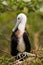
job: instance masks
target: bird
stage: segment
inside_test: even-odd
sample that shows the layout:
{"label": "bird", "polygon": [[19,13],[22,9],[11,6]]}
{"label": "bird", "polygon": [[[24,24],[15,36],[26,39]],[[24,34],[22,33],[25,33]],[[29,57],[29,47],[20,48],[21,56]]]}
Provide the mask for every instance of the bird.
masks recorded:
{"label": "bird", "polygon": [[23,53],[26,57],[26,53],[30,52],[28,53],[30,53],[31,49],[31,46],[28,34],[26,30],[26,28],[27,16],[23,13],[21,13],[17,15],[17,21],[13,29],[12,28],[11,41],[11,55],[13,56],[17,56],[18,60],[19,59],[23,56]]}

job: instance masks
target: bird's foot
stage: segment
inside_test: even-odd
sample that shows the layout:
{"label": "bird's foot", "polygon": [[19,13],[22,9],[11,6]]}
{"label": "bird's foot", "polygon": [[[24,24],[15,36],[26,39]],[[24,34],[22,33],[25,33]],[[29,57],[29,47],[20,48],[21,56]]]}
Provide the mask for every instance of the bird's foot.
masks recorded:
{"label": "bird's foot", "polygon": [[28,52],[24,52],[22,53],[18,53],[17,55],[17,59],[19,59],[23,61],[23,59],[24,59],[28,58],[27,53]]}
{"label": "bird's foot", "polygon": [[23,57],[24,59],[28,58],[27,53],[29,52],[23,52]]}
{"label": "bird's foot", "polygon": [[17,55],[17,59],[22,59],[23,57],[23,53],[18,53]]}

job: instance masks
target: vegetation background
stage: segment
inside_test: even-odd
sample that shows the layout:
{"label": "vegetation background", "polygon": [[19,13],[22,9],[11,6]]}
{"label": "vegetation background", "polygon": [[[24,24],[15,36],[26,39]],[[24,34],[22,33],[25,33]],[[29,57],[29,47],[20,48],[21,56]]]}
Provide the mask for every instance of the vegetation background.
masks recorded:
{"label": "vegetation background", "polygon": [[[31,43],[31,48],[32,46],[31,50],[36,50],[34,51],[41,50],[39,51],[39,55],[41,55],[41,56],[40,60],[38,57],[37,61],[33,62],[35,61],[31,62],[31,64],[29,65],[37,65],[35,64],[39,65],[43,65],[43,57],[42,59],[43,55],[43,0],[0,0],[0,65],[9,65],[9,64],[14,62],[15,59],[10,55],[10,41],[11,37],[12,29],[15,25],[16,21],[16,18],[19,13],[21,13],[21,12],[26,14],[28,19],[27,22],[26,26],[27,30],[27,31],[29,34],[30,41]],[[22,65],[26,65],[24,64],[26,63],[22,64]]]}

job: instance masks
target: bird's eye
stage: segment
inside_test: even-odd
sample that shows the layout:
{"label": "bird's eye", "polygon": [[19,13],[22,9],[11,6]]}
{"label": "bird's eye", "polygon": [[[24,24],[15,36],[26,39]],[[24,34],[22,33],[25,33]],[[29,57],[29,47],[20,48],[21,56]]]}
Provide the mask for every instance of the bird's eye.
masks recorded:
{"label": "bird's eye", "polygon": [[18,20],[20,19],[19,17]]}

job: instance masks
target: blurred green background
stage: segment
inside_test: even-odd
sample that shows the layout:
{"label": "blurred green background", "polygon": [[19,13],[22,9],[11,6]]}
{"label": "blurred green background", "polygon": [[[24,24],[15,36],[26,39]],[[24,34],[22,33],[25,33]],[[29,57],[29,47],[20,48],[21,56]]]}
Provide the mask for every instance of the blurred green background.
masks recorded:
{"label": "blurred green background", "polygon": [[[33,51],[34,47],[36,45],[36,48],[37,48],[37,42],[36,42],[37,40],[35,41],[35,38],[37,38],[38,39],[38,47],[39,49],[41,48],[41,49],[43,49],[43,0],[0,0],[0,57],[1,57],[1,59],[3,58],[4,60],[3,60],[3,63],[2,60],[0,61],[0,65],[7,65],[8,64],[8,62],[6,62],[6,59],[9,59],[12,56],[8,55],[10,53],[10,39],[11,39],[12,28],[15,26],[15,23],[16,23],[16,18],[19,13],[23,13],[27,15],[27,19],[29,19],[27,20],[26,28],[28,33],[29,33],[29,38],[30,38],[31,46],[32,48],[31,48]],[[38,35],[38,37],[34,37],[35,35],[37,36]],[[35,43],[36,43],[36,44]]]}

